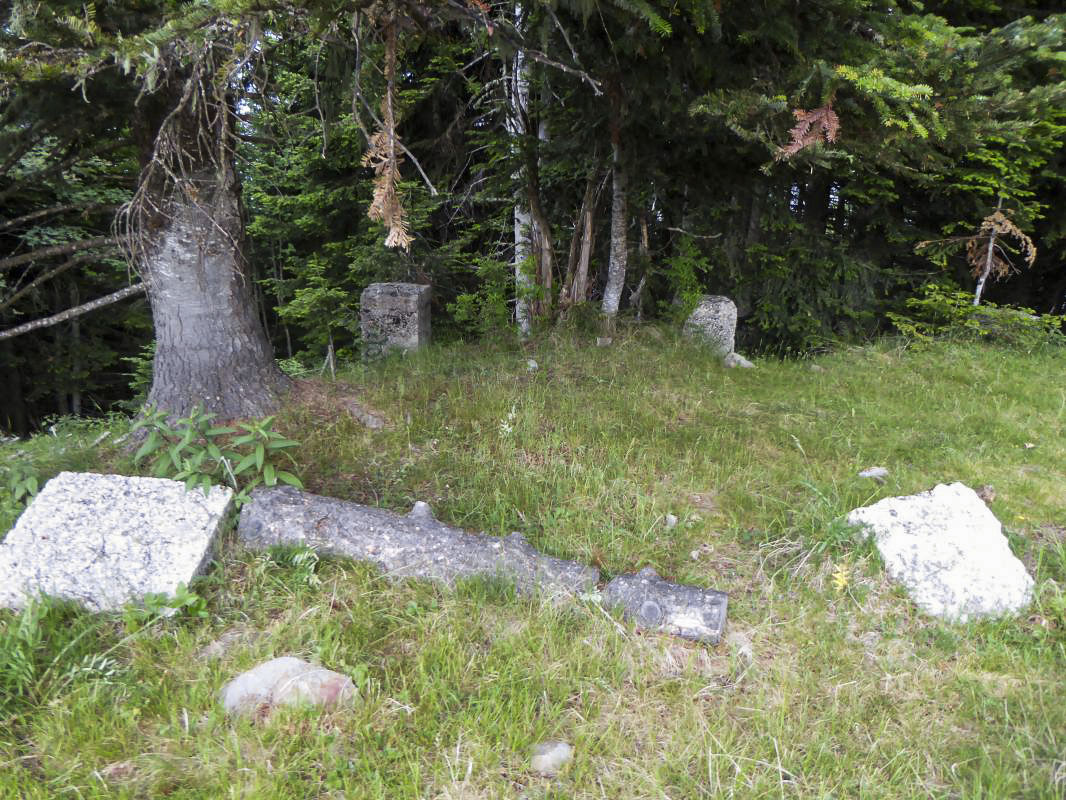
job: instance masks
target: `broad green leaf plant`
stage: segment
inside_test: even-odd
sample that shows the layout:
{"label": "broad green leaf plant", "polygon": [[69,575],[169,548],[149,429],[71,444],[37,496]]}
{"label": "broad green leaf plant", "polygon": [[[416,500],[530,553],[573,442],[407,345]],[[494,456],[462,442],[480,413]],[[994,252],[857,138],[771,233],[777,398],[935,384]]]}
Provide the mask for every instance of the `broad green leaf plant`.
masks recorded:
{"label": "broad green leaf plant", "polygon": [[133,430],[145,430],[148,434],[134,456],[134,464],[148,464],[152,475],[183,481],[187,489],[200,488],[206,493],[212,485],[230,485],[237,493],[236,500],[239,506],[246,501],[252,489],[260,485],[275,486],[281,483],[303,489],[303,484],[295,472],[279,467],[279,461],[285,461],[289,467],[295,467],[295,461],[289,451],[299,444],[272,429],[275,417],[271,416],[255,421],[238,423],[234,426],[213,426],[215,415],[197,407],[185,417],[172,421],[166,411],[149,408],[134,425]]}

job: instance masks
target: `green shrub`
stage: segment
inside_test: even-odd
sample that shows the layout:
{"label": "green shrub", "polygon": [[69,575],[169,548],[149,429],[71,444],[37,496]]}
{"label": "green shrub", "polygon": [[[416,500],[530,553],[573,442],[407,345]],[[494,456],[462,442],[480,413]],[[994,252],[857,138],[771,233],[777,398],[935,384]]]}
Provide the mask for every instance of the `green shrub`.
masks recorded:
{"label": "green shrub", "polygon": [[459,294],[453,303],[447,304],[447,309],[452,315],[457,326],[466,332],[482,335],[494,334],[509,327],[511,320],[510,300],[513,280],[511,263],[489,258],[477,258],[474,263],[481,285],[475,292]]}
{"label": "green shrub", "polygon": [[691,238],[685,237],[681,242],[677,253],[665,261],[665,273],[672,296],[678,302],[664,301],[660,303],[661,312],[678,322],[684,321],[693,311],[701,298],[706,292],[704,286],[706,277],[711,271],[709,260],[699,249]]}
{"label": "green shrub", "polygon": [[987,340],[1028,351],[1050,345],[1063,345],[1066,341],[1062,328],[1062,318],[1054,315],[1039,315],[1031,309],[997,306],[990,303],[973,306],[973,295],[948,284],[931,283],[923,287],[919,296],[907,299],[906,306],[910,314],[889,313],[888,317],[903,335],[916,341],[927,342],[936,339],[947,339],[955,341],[976,341]]}

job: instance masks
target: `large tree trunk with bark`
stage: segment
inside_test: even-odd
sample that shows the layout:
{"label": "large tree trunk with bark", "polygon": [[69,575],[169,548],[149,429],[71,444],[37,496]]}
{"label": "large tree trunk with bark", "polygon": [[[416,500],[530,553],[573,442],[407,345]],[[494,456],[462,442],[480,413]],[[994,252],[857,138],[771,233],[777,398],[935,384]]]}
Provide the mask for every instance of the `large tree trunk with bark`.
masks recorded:
{"label": "large tree trunk with bark", "polygon": [[[184,100],[172,96],[173,104],[144,108],[138,121],[143,144],[152,141],[142,174],[142,213],[134,226],[138,267],[147,285],[155,329],[156,349],[148,405],[180,415],[200,406],[224,419],[261,417],[275,411],[288,381],[275,364],[271,347],[256,311],[253,287],[244,257],[244,222],[240,198],[240,183],[233,164],[230,110],[224,101],[205,102],[203,98],[214,98],[214,89],[205,78],[199,87],[198,103],[190,103],[187,82]],[[161,148],[181,148],[179,159],[171,159],[183,171],[152,169],[151,162],[170,157]]]}

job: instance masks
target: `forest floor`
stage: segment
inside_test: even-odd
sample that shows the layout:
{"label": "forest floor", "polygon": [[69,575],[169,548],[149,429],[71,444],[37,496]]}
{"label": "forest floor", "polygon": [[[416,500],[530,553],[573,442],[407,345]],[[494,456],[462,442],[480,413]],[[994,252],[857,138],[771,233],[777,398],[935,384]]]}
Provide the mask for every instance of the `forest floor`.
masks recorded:
{"label": "forest floor", "polygon": [[[1066,351],[1029,354],[982,345],[939,344],[915,350],[890,342],[795,361],[758,360],[755,370],[726,370],[708,353],[650,327],[621,335],[606,349],[560,334],[527,347],[452,345],[351,369],[331,381],[306,382],[277,427],[302,445],[293,452],[307,490],[402,511],[422,499],[448,524],[497,535],[519,530],[544,553],[598,565],[606,578],[651,565],[667,578],[729,592],[729,637],[716,647],[636,631],[587,600],[556,606],[490,581],[469,581],[452,590],[416,581],[386,582],[369,567],[333,558],[315,562],[243,552],[229,536],[209,573],[193,585],[203,612],[131,626],[130,615],[92,615],[59,606],[0,616],[0,797],[263,798],[1062,798],[1066,786]],[[990,506],[1037,581],[1033,605],[1019,618],[951,625],[924,616],[885,576],[875,550],[841,522],[851,508],[954,481],[996,489]],[[240,671],[280,654],[303,657],[352,676],[361,692],[353,709],[280,712],[265,722],[227,720],[216,697],[221,686]],[[51,434],[0,446],[0,459],[17,457],[44,478],[64,468],[133,473],[128,455],[110,444],[127,422],[60,420]],[[531,773],[530,748],[550,738],[573,744],[575,758],[554,781]],[[356,403],[388,421],[379,431],[366,428],[344,409]],[[856,475],[871,465],[889,469],[884,486]],[[223,635],[233,644],[218,658],[204,649]]]}

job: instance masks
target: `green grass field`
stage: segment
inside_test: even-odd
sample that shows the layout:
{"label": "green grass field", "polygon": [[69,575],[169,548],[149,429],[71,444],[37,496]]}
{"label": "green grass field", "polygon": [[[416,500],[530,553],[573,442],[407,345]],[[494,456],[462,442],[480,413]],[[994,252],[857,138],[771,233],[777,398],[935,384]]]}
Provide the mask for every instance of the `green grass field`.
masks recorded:
{"label": "green grass field", "polygon": [[[57,605],[0,617],[0,797],[18,798],[764,798],[1063,798],[1066,784],[1066,351],[1023,352],[978,345],[939,344],[914,351],[892,343],[836,351],[811,361],[758,360],[755,370],[726,370],[710,355],[654,327],[620,334],[608,349],[562,334],[527,347],[454,345],[353,369],[334,382],[306,382],[276,427],[302,444],[294,453],[307,490],[402,511],[423,499],[449,524],[499,535],[518,530],[546,553],[596,564],[606,577],[651,565],[665,577],[729,592],[729,639],[715,648],[637,632],[589,601],[554,606],[490,581],[470,581],[454,591],[420,582],[388,583],[366,566],[325,558],[312,569],[225,543],[212,570],[193,586],[208,614],[159,620],[134,632],[121,615],[93,616]],[[924,616],[884,576],[876,552],[840,522],[851,508],[951,481],[996,487],[992,509],[1038,583],[1032,608],[1020,618],[950,626]],[[287,711],[264,722],[226,720],[216,693],[235,673],[280,654],[300,656],[353,676],[361,691],[355,708],[329,712]],[[43,479],[64,468],[133,472],[128,454],[112,444],[127,422],[59,422],[54,434],[0,446],[0,459],[31,466]],[[575,759],[554,781],[531,774],[528,751],[545,738],[572,743]],[[384,430],[367,430],[343,409],[356,401],[390,421]],[[875,464],[891,471],[883,487],[855,474]],[[233,643],[219,658],[203,651],[224,633]]]}

